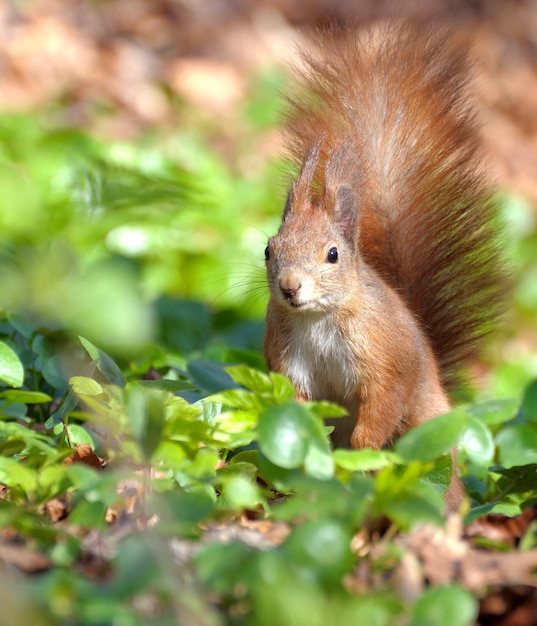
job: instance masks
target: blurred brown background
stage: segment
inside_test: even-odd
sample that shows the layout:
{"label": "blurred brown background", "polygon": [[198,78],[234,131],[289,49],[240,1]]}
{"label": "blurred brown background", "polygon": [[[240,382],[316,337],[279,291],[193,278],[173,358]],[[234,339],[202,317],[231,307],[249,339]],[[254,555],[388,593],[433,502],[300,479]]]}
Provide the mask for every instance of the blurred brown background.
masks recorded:
{"label": "blurred brown background", "polygon": [[436,19],[452,22],[474,48],[480,108],[487,142],[501,186],[537,203],[537,0],[430,0],[426,2],[377,0],[192,0],[37,0],[24,2],[4,2],[0,7],[0,107],[4,110],[24,110],[51,109],[51,115],[64,124],[87,127],[103,136],[131,136],[150,127],[187,124],[171,104],[171,95],[212,116],[223,125],[233,124],[235,108],[244,96],[250,75],[271,65],[284,65],[292,55],[297,41],[308,36],[316,26],[328,21],[361,23],[390,16],[428,13]]}

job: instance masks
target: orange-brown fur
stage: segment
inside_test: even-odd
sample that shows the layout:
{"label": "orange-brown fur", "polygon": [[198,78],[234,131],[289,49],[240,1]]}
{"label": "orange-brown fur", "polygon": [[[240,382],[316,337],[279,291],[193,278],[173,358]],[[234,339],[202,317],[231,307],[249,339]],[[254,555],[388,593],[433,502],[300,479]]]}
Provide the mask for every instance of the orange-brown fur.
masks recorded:
{"label": "orange-brown fur", "polygon": [[[319,35],[319,54],[304,55],[297,98],[292,99],[287,126],[287,145],[302,169],[291,189],[279,233],[269,240],[267,270],[271,298],[268,306],[265,354],[269,369],[286,373],[295,384],[298,398],[332,400],[348,408],[349,418],[335,421],[335,445],[381,448],[415,425],[450,408],[447,392],[459,381],[462,367],[477,354],[497,314],[503,282],[494,223],[495,211],[479,161],[477,132],[466,94],[467,63],[465,56],[441,30],[405,23],[364,32],[334,30]],[[336,248],[337,261],[327,260]]]}

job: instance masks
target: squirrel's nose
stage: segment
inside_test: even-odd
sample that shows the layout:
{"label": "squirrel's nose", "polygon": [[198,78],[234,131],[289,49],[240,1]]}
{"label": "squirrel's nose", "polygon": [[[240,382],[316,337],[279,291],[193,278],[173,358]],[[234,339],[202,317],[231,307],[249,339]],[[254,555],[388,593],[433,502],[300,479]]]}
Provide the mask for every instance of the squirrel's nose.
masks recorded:
{"label": "squirrel's nose", "polygon": [[280,284],[280,288],[282,293],[286,299],[290,300],[295,298],[297,294],[300,289],[301,285],[299,283],[296,287],[290,288],[292,287],[285,287]]}
{"label": "squirrel's nose", "polygon": [[286,274],[280,277],[279,282],[279,287],[285,299],[290,300],[295,299],[302,286],[302,282],[298,276],[290,274]]}
{"label": "squirrel's nose", "polygon": [[304,273],[292,267],[286,267],[281,269],[278,276],[278,286],[285,300],[292,303],[294,301],[301,298],[304,284]]}

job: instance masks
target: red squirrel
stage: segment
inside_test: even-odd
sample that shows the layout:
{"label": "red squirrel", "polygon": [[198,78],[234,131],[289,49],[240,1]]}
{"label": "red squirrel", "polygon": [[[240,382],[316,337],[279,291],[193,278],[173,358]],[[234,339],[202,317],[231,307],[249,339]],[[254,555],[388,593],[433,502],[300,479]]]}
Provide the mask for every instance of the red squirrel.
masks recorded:
{"label": "red squirrel", "polygon": [[[364,32],[333,29],[319,36],[319,55],[303,54],[296,96],[291,97],[285,142],[301,170],[291,187],[278,234],[270,238],[265,252],[270,298],[267,311],[264,353],[269,369],[287,375],[295,385],[297,400],[331,400],[346,408],[349,416],[334,421],[333,445],[357,448],[387,446],[411,427],[450,409],[449,392],[459,383],[465,367],[478,353],[498,313],[504,281],[496,224],[496,209],[482,165],[475,116],[467,95],[468,64],[466,54],[441,29],[404,22]],[[462,493],[455,477],[447,500],[457,501]]]}

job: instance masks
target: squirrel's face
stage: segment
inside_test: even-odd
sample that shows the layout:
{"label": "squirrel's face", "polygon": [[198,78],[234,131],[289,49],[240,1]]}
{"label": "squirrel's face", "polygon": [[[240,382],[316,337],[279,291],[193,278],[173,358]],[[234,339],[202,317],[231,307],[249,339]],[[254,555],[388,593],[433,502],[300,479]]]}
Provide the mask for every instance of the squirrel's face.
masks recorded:
{"label": "squirrel's face", "polygon": [[284,220],[277,235],[269,239],[265,252],[267,275],[271,296],[277,303],[292,311],[299,312],[313,312],[332,311],[343,303],[350,294],[351,285],[358,283],[353,277],[357,270],[357,257],[350,233],[341,233],[322,205],[311,204],[298,210],[293,210]]}

